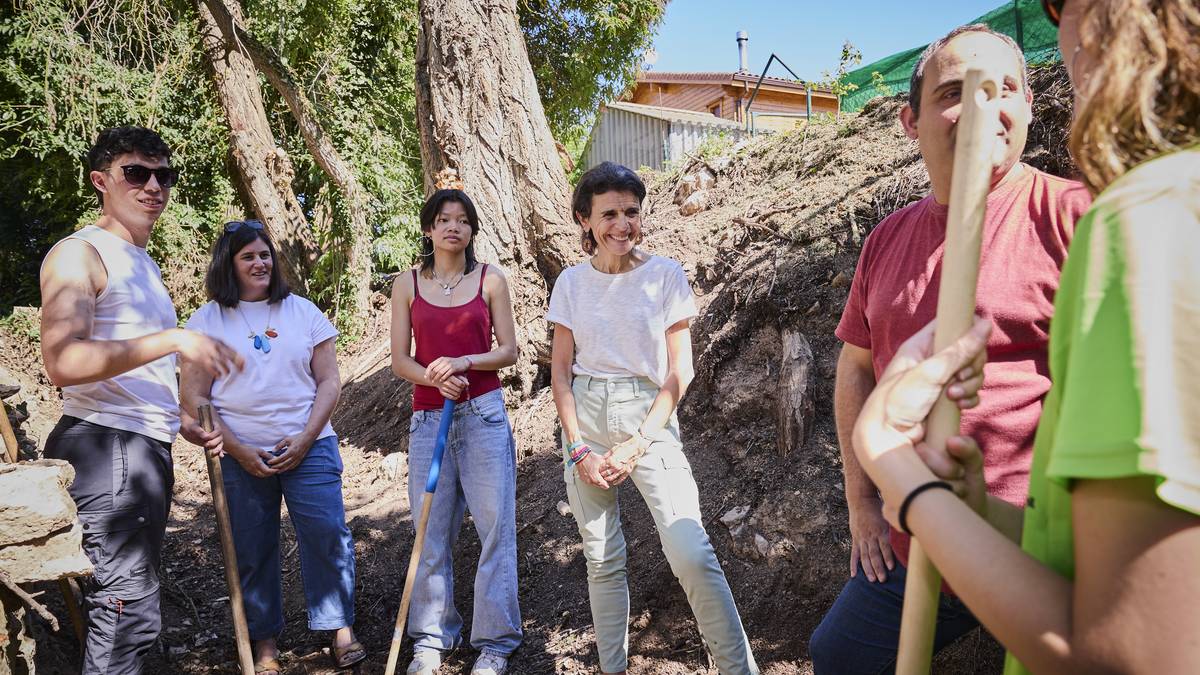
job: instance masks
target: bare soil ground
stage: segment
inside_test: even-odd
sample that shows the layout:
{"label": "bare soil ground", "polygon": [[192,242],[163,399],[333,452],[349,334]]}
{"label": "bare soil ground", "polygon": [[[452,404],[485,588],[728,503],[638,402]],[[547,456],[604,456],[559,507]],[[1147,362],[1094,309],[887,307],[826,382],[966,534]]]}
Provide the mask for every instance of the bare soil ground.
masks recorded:
{"label": "bare soil ground", "polygon": [[[771,675],[811,673],[806,641],[847,578],[849,539],[831,400],[838,342],[833,335],[864,236],[884,216],[928,191],[916,145],[903,136],[896,121],[899,99],[878,99],[860,114],[753,141],[720,157],[697,158],[682,171],[652,176],[647,205],[647,249],[683,261],[698,295],[701,314],[692,327],[698,376],[680,410],[685,444],[700,491],[706,525],[730,582],[760,667]],[[365,337],[340,356],[345,390],[333,423],[341,438],[346,508],[357,552],[357,632],[371,654],[361,673],[382,673],[414,534],[404,472],[392,479],[383,470],[385,456],[406,451],[411,390],[389,371],[387,299],[379,296]],[[518,443],[518,548],[525,641],[513,657],[512,672],[523,674],[596,672],[596,663],[581,546],[572,517],[560,515],[555,505],[565,497],[556,439],[557,423],[548,388],[523,401],[509,401]],[[175,447],[176,488],[162,571],[164,630],[148,673],[236,673],[229,610],[203,459],[198,450],[181,440]],[[635,488],[621,488],[621,506],[629,550],[632,674],[714,674],[683,595],[660,549],[651,519]],[[783,330],[802,332],[812,347],[815,414],[806,443],[779,449],[774,415]],[[286,674],[333,672],[327,653],[329,635],[307,631],[294,533],[287,523],[282,532],[286,628],[280,640]],[[43,443],[62,406],[43,372],[34,340],[0,332],[0,364],[19,376],[36,409],[25,427],[32,444]],[[1067,110],[1061,69],[1035,75],[1037,117],[1026,158],[1041,168],[1063,173],[1071,170],[1062,145]],[[976,630],[937,658],[934,672],[985,675],[1000,672],[1003,652],[989,636]],[[707,163],[716,175],[708,210],[684,218],[671,201],[680,176]],[[470,628],[473,570],[480,546],[468,516],[456,546],[456,601]],[[39,670],[44,673],[72,673],[77,645],[68,628],[54,634],[39,623]],[[733,534],[718,518],[735,507],[748,507],[745,526]],[[475,655],[466,648],[453,652],[445,672],[467,672]],[[67,616],[54,586],[46,584],[43,597],[58,616]]]}

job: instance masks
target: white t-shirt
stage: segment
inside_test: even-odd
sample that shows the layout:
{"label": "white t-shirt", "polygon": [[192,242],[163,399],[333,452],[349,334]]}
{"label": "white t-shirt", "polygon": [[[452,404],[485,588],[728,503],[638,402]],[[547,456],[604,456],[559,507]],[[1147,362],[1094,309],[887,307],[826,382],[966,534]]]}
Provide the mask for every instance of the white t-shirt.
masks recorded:
{"label": "white t-shirt", "polygon": [[600,377],[643,376],[662,386],[668,372],[666,329],[677,322],[698,315],[693,293],[681,264],[668,258],[652,255],[647,261],[629,272],[613,274],[599,272],[586,260],[563,271],[556,281],[551,297],[546,320],[567,327],[573,333],[576,350],[573,373]]}
{"label": "white t-shirt", "polygon": [[[222,307],[213,300],[199,308],[188,321],[186,327],[222,340],[240,353],[245,361],[244,370],[214,380],[210,396],[212,403],[224,422],[239,440],[252,447],[270,450],[283,438],[301,432],[308,422],[315,398],[317,385],[311,369],[311,361],[315,346],[339,334],[321,311],[307,299],[291,294],[279,303],[269,306],[267,301],[249,302],[243,301],[233,308]],[[269,325],[278,335],[270,340],[270,353],[255,349],[251,333],[262,335]],[[335,435],[331,425],[327,422],[317,438]]]}
{"label": "white t-shirt", "polygon": [[[97,226],[89,225],[66,238],[86,241],[98,253],[107,275],[107,283],[96,299],[90,340],[130,340],[177,327],[176,313],[158,267],[145,250]],[[175,373],[176,357],[171,354],[99,382],[63,387],[63,414],[103,426],[138,433],[168,443],[173,442],[179,426],[177,377]]]}

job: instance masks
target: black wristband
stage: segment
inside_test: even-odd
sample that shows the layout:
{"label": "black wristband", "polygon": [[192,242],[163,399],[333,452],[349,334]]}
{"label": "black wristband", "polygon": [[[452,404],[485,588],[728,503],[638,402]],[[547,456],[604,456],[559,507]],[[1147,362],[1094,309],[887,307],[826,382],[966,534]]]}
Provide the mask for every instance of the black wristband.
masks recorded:
{"label": "black wristband", "polygon": [[907,525],[907,514],[910,507],[915,498],[922,493],[928,490],[936,488],[944,489],[953,492],[953,488],[949,483],[939,480],[933,480],[920,485],[913,489],[904,499],[900,507],[898,517],[898,522],[901,530],[906,534],[913,536]]}

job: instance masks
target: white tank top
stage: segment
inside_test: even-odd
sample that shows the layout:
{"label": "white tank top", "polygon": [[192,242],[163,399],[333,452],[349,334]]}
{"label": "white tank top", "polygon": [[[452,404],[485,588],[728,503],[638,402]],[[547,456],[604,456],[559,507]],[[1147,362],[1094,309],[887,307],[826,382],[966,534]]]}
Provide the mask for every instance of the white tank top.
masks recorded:
{"label": "white tank top", "polygon": [[[85,241],[97,251],[107,273],[107,284],[96,300],[91,340],[127,340],[177,327],[177,315],[161,276],[161,271],[144,249],[96,226],[90,225],[66,238]],[[171,354],[114,377],[88,384],[63,387],[64,414],[107,427],[135,432],[171,444],[179,428],[178,390],[175,354]]]}

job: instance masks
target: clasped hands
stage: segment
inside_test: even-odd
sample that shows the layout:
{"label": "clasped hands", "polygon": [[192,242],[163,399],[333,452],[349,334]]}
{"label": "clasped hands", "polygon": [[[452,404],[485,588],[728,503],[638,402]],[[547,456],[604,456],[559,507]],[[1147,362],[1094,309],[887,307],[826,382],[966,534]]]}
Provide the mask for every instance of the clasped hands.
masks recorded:
{"label": "clasped hands", "polygon": [[955,436],[948,439],[944,448],[936,448],[925,442],[926,420],[936,401],[944,394],[962,410],[978,406],[988,339],[991,329],[990,321],[978,317],[971,328],[948,347],[934,351],[935,322],[931,322],[899,348],[863,407],[854,427],[853,444],[857,458],[882,495],[885,515],[892,527],[898,527],[898,507],[914,488],[931,480],[944,480],[975,510],[986,517],[986,492],[981,451],[971,437]]}
{"label": "clasped hands", "polygon": [[425,373],[426,379],[436,386],[443,397],[456,402],[469,385],[466,377],[460,374],[469,370],[472,364],[468,357],[440,357],[431,362],[426,368]]}
{"label": "clasped hands", "polygon": [[612,447],[608,453],[601,455],[592,451],[575,465],[576,474],[585,482],[603,489],[615,486],[625,481],[636,467],[639,460],[645,453],[651,442],[639,432],[635,432],[630,438]]}

